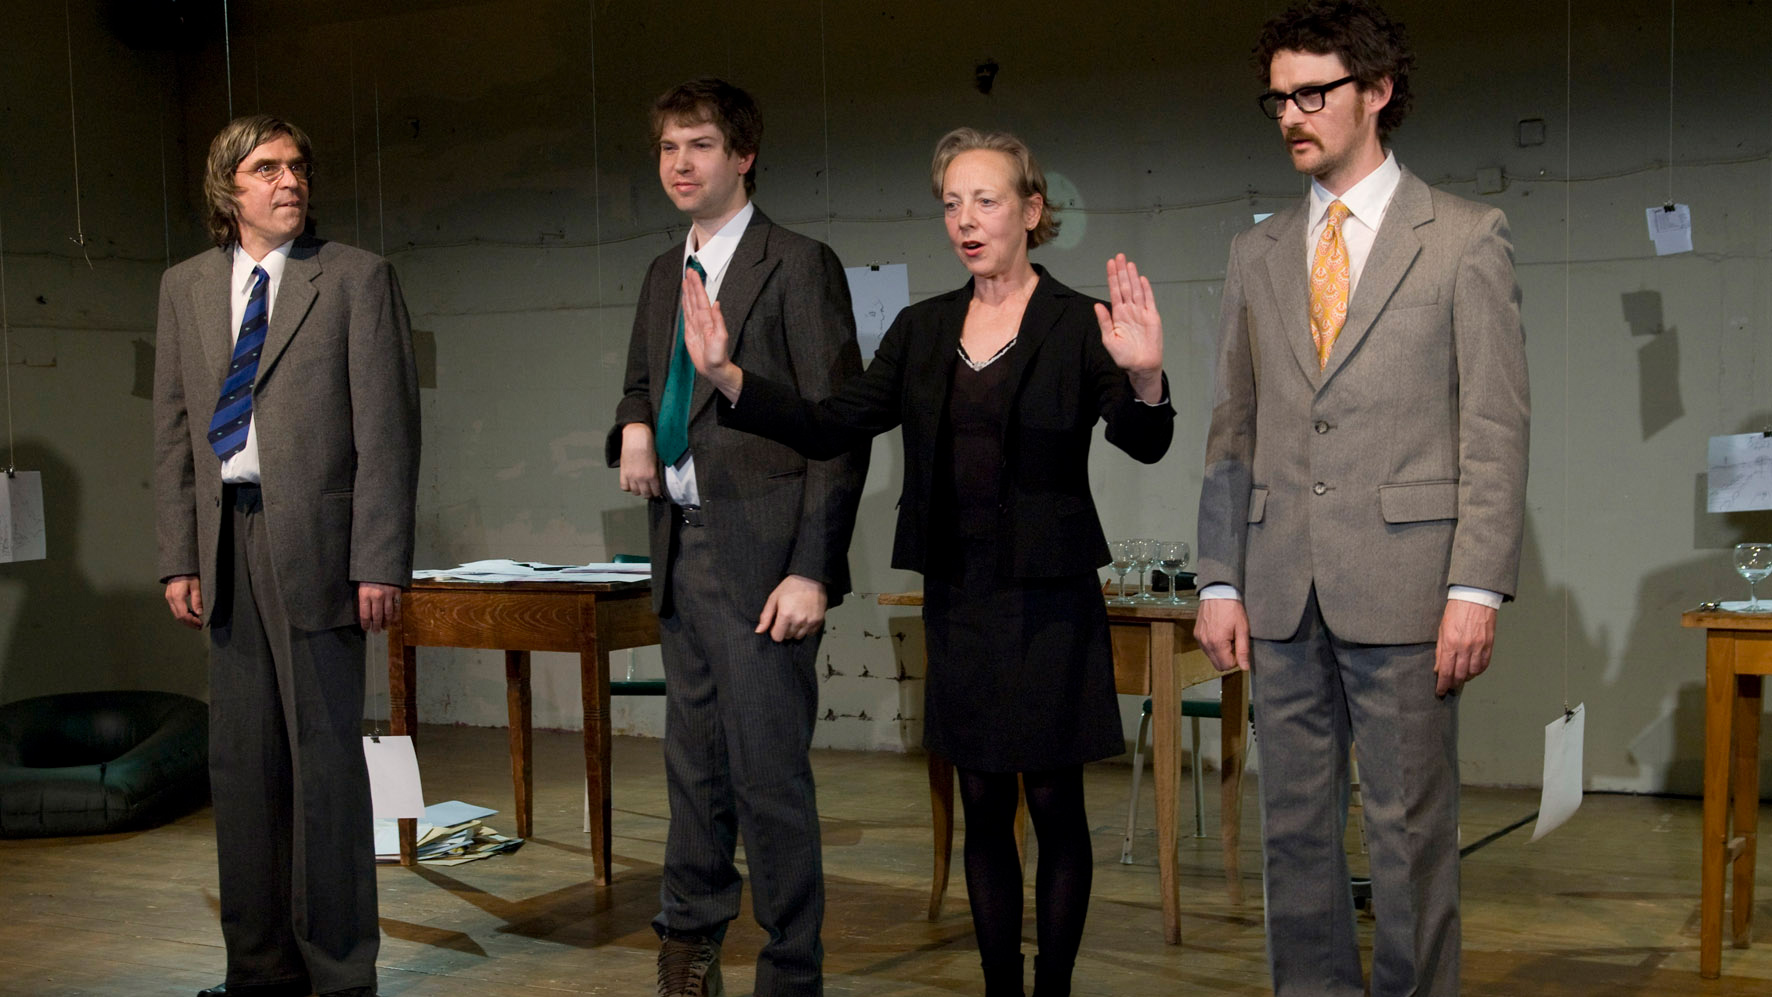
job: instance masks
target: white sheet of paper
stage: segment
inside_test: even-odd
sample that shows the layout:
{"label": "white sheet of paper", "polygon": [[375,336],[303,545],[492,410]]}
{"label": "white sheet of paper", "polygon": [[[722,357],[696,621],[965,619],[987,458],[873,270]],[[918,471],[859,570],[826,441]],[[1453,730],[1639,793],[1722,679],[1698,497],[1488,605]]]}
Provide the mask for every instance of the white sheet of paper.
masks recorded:
{"label": "white sheet of paper", "polygon": [[423,820],[434,826],[454,826],[476,819],[496,814],[497,810],[454,800],[426,806],[423,812]]}
{"label": "white sheet of paper", "polygon": [[1561,825],[1578,810],[1582,797],[1583,751],[1585,720],[1585,704],[1580,704],[1567,716],[1557,718],[1545,728],[1545,745],[1541,800],[1537,822],[1530,840],[1536,841]]}
{"label": "white sheet of paper", "polygon": [[1690,208],[1687,204],[1676,204],[1673,211],[1667,211],[1664,205],[1645,209],[1649,233],[1658,256],[1689,252],[1693,251]]}
{"label": "white sheet of paper", "polygon": [[45,559],[46,555],[46,536],[40,471],[18,471],[11,475],[0,474],[0,531],[0,562],[8,562]]}
{"label": "white sheet of paper", "polygon": [[1707,512],[1718,513],[1772,509],[1772,438],[1760,433],[1745,433],[1710,437],[1708,444]]}
{"label": "white sheet of paper", "polygon": [[[375,818],[373,822],[374,846],[376,859],[386,861],[397,861],[399,857],[398,818]],[[416,838],[420,839],[432,830],[432,825],[420,819],[416,827]]]}
{"label": "white sheet of paper", "polygon": [[373,816],[377,818],[417,818],[424,815],[419,769],[411,737],[384,735],[379,738],[363,737],[363,744],[370,782]]}
{"label": "white sheet of paper", "polygon": [[864,363],[871,361],[885,333],[900,311],[909,304],[908,264],[884,264],[871,266],[844,268],[850,290],[859,346]]}

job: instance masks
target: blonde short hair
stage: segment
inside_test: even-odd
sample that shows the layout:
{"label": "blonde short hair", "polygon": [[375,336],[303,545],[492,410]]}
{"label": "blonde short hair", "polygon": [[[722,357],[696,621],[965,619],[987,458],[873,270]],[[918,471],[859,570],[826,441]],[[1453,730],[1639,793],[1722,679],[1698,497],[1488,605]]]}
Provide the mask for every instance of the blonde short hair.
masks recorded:
{"label": "blonde short hair", "polygon": [[1012,181],[1019,196],[1025,201],[1038,194],[1042,204],[1041,216],[1028,235],[1028,248],[1035,248],[1051,240],[1057,233],[1061,223],[1054,217],[1058,209],[1052,204],[1047,192],[1047,183],[1041,168],[1025,142],[1008,132],[985,132],[969,127],[961,127],[949,132],[937,144],[931,164],[932,191],[938,199],[942,197],[946,171],[956,157],[965,152],[977,150],[989,150],[1005,154],[1012,163]]}

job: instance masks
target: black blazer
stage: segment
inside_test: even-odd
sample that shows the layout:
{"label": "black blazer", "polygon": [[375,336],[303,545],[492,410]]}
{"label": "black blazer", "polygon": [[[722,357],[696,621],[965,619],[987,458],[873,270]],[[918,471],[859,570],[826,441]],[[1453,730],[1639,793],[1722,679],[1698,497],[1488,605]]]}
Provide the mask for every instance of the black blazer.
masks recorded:
{"label": "black blazer", "polygon": [[[1051,578],[1093,571],[1111,559],[1088,484],[1087,459],[1096,421],[1106,419],[1108,440],[1142,463],[1155,463],[1172,441],[1174,410],[1166,399],[1159,407],[1142,404],[1102,343],[1092,299],[1073,291],[1036,266],[1040,279],[1024,313],[1016,346],[997,362],[1010,364],[1015,393],[1005,434],[1000,561],[1014,578]],[[963,288],[911,305],[899,314],[863,375],[849,381],[821,403],[807,402],[796,391],[747,368],[738,405],[717,399],[720,423],[782,441],[813,459],[843,454],[897,425],[903,427],[905,470],[892,563],[896,568],[928,572],[931,503],[957,349],[973,292],[971,281]]]}

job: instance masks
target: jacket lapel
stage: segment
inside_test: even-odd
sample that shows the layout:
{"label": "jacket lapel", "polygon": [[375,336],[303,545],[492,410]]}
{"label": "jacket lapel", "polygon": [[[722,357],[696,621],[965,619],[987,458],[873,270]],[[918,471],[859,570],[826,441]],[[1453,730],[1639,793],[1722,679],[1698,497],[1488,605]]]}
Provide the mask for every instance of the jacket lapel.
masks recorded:
{"label": "jacket lapel", "polygon": [[256,383],[262,384],[310,311],[317,296],[313,282],[323,271],[317,257],[322,241],[299,238],[293,246],[286,262],[267,330],[265,344],[260,358]]}
{"label": "jacket lapel", "polygon": [[1415,229],[1433,220],[1431,192],[1423,182],[1404,169],[1349,304],[1349,311],[1342,330],[1333,346],[1323,377],[1324,384],[1335,374],[1359,346],[1422,250]]}
{"label": "jacket lapel", "polygon": [[192,284],[193,302],[200,340],[217,384],[217,394],[232,356],[233,333],[231,327],[231,308],[232,250],[218,248],[204,259],[202,276]]}
{"label": "jacket lapel", "polygon": [[1321,374],[1309,325],[1309,277],[1305,240],[1307,225],[1307,199],[1282,211],[1269,227],[1269,238],[1274,241],[1264,256],[1271,290],[1281,320],[1280,327],[1304,375],[1314,388],[1321,384]]}
{"label": "jacket lapel", "polygon": [[1053,280],[1044,268],[1036,265],[1039,280],[1024,312],[1017,336],[1017,345],[1000,361],[1009,364],[1008,376],[1018,400],[1033,357],[1064,311],[1064,300],[1073,294]]}
{"label": "jacket lapel", "polygon": [[[730,355],[737,357],[748,315],[766,281],[781,261],[768,251],[768,237],[774,226],[759,209],[753,209],[753,214],[733,254],[720,287],[717,299],[730,336],[728,348]],[[711,402],[714,390],[706,378],[696,377],[691,395],[690,416],[692,420]],[[674,341],[675,311],[673,311],[672,337]]]}

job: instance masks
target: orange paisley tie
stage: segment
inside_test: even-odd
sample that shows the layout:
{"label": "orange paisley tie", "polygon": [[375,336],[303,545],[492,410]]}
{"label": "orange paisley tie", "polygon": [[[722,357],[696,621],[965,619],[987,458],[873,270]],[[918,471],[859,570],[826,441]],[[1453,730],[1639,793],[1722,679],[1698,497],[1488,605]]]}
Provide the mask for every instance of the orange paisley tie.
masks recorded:
{"label": "orange paisley tie", "polygon": [[1351,271],[1346,245],[1342,235],[1342,224],[1351,213],[1346,205],[1337,199],[1328,207],[1327,224],[1317,243],[1310,278],[1310,330],[1316,348],[1320,370],[1326,367],[1333,345],[1345,322],[1348,306]]}

